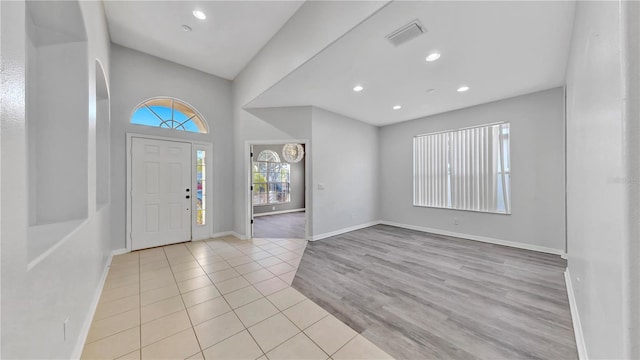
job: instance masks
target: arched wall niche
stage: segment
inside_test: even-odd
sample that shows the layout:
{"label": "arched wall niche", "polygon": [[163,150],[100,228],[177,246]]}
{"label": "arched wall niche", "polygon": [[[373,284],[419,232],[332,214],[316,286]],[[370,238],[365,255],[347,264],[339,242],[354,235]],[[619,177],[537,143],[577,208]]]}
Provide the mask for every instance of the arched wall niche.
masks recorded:
{"label": "arched wall niche", "polygon": [[95,63],[96,93],[96,209],[100,209],[109,203],[110,175],[110,155],[110,93],[106,74],[100,61],[96,58]]}
{"label": "arched wall niche", "polygon": [[29,214],[28,253],[31,259],[37,257],[75,229],[88,217],[89,68],[87,36],[79,1],[55,1],[27,1],[25,9],[26,27],[26,107],[26,124],[27,128],[29,196],[28,202]]}

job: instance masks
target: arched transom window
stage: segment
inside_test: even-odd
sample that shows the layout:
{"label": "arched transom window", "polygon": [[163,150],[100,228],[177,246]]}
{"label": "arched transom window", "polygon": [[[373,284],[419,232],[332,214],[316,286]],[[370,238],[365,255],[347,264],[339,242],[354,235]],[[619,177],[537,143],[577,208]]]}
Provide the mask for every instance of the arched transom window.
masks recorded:
{"label": "arched transom window", "polygon": [[204,133],[208,133],[208,127],[202,115],[196,110],[185,102],[171,98],[153,98],[143,102],[134,110],[130,121],[133,124],[172,129],[191,132]]}
{"label": "arched transom window", "polygon": [[264,150],[260,152],[258,156],[257,161],[264,162],[281,162],[278,154],[275,152],[271,150]]}

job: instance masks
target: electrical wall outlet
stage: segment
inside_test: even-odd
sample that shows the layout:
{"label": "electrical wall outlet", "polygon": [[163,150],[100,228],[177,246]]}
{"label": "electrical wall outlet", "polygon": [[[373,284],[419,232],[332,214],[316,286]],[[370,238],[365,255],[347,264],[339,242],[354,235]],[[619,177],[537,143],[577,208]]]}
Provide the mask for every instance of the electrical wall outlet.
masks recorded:
{"label": "electrical wall outlet", "polygon": [[272,206],[272,210],[275,210],[277,208],[274,206]]}
{"label": "electrical wall outlet", "polygon": [[459,221],[458,218],[454,218],[453,220],[453,224],[455,225],[459,225]]}

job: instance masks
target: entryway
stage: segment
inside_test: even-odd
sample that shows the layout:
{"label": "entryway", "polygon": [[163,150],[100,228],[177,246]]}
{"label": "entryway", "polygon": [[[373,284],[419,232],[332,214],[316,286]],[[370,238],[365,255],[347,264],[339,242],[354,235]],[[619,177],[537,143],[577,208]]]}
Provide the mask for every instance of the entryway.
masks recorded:
{"label": "entryway", "polygon": [[307,159],[305,142],[277,142],[272,143],[250,144],[250,175],[251,181],[250,188],[251,238],[288,238],[307,239],[306,185]]}
{"label": "entryway", "polygon": [[207,181],[210,168],[207,154],[211,145],[171,139],[129,135],[128,182],[128,230],[127,249],[134,250],[155,247],[209,237],[210,215],[206,209],[211,209],[210,200],[207,196]]}

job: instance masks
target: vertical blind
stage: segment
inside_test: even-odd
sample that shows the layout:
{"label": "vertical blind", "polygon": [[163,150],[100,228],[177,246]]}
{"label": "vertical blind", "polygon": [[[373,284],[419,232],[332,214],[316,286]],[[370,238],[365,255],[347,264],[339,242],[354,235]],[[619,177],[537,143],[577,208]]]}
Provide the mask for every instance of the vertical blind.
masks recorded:
{"label": "vertical blind", "polygon": [[510,188],[509,123],[502,123],[437,133],[415,136],[413,141],[414,161],[414,206],[422,206],[500,213],[511,213],[510,200]]}

